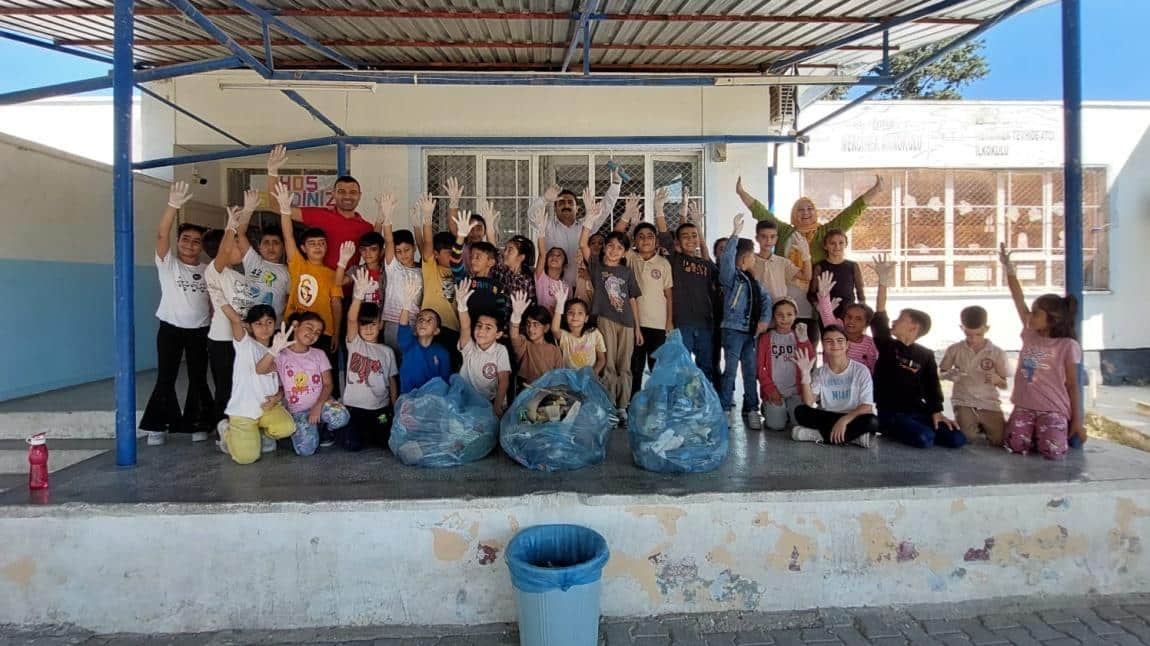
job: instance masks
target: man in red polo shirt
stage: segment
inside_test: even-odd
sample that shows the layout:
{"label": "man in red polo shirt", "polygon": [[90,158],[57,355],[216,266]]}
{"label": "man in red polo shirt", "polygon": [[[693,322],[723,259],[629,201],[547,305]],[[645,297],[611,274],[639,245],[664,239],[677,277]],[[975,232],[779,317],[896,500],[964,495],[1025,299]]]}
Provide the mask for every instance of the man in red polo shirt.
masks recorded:
{"label": "man in red polo shirt", "polygon": [[[320,207],[293,207],[291,217],[307,226],[322,229],[327,237],[327,251],[323,263],[334,270],[339,257],[339,248],[346,241],[353,241],[358,249],[360,237],[373,230],[373,226],[359,215],[356,211],[361,198],[361,189],[357,180],[350,176],[340,176],[334,183],[333,192],[334,208]],[[279,144],[269,154],[267,165],[268,176],[267,189],[269,196],[279,180],[279,170],[287,162],[287,149]],[[349,266],[358,265],[358,250],[351,260]]]}

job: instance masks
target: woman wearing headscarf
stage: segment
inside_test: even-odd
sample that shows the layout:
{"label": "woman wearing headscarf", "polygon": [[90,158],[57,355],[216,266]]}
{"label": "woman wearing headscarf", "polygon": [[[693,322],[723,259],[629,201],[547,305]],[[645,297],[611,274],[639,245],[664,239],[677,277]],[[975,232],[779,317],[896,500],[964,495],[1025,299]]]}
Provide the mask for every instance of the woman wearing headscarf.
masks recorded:
{"label": "woman wearing headscarf", "polygon": [[[826,254],[823,244],[827,232],[837,229],[845,233],[854,225],[865,210],[868,203],[883,190],[884,184],[882,177],[876,174],[874,185],[824,225],[818,223],[817,207],[809,197],[800,197],[791,208],[790,223],[781,221],[764,205],[745,190],[739,176],[735,190],[756,220],[768,220],[774,222],[779,230],[775,251],[801,268],[808,255],[812,266],[825,258]],[[796,278],[788,286],[788,294],[798,305],[798,320],[807,323],[808,336],[813,344],[817,344],[819,330],[813,309],[807,297],[809,281]]]}

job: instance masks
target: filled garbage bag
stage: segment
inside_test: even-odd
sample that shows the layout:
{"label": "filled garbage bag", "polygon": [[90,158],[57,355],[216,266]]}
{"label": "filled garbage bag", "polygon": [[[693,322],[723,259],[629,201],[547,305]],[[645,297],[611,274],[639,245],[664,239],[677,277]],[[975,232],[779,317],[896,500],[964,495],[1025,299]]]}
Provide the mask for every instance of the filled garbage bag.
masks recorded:
{"label": "filled garbage bag", "polygon": [[399,397],[396,403],[395,417],[388,447],[404,464],[421,467],[452,467],[484,458],[494,447],[498,437],[498,422],[490,402],[466,382],[459,374],[451,376],[449,384],[436,377],[422,386]]}
{"label": "filled garbage bag", "polygon": [[617,421],[610,398],[588,367],[580,370],[560,369],[549,371],[524,389],[516,398],[502,421],[500,432],[500,444],[507,454],[525,467],[545,471],[574,470],[603,462],[606,454],[608,434]]}
{"label": "filled garbage bag", "polygon": [[634,462],[643,469],[666,473],[689,473],[710,471],[720,466],[727,455],[729,444],[729,430],[726,417],[713,386],[696,365],[690,353],[683,344],[680,333],[676,330],[669,335],[665,344],[652,354],[656,362],[650,377],[639,393],[633,397],[628,410],[628,434]]}

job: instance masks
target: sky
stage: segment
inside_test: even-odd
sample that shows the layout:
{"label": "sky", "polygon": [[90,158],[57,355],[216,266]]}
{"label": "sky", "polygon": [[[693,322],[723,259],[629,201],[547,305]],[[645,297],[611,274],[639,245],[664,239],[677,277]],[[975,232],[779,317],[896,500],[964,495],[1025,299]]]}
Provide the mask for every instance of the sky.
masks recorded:
{"label": "sky", "polygon": [[[1088,100],[1150,100],[1150,77],[1145,72],[1142,62],[1150,60],[1150,39],[1146,35],[1146,25],[1150,25],[1150,0],[1082,0],[1083,44],[1083,97]],[[986,38],[986,53],[991,71],[987,77],[967,87],[963,96],[973,99],[1019,99],[1052,100],[1061,98],[1060,3],[1055,3],[1015,16],[990,31]],[[4,92],[105,74],[108,67],[98,63],[6,40],[0,40],[0,60],[5,61],[5,74],[0,75],[0,92]]]}

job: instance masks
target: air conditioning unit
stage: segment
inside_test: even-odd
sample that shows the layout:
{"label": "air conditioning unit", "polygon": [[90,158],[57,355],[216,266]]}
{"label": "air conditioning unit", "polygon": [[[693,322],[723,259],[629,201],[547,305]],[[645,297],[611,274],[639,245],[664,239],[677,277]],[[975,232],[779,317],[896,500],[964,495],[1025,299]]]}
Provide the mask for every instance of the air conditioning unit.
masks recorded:
{"label": "air conditioning unit", "polygon": [[769,87],[769,111],[770,119],[769,128],[773,134],[788,134],[795,129],[796,123],[798,92],[795,85],[775,85]]}

